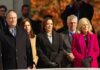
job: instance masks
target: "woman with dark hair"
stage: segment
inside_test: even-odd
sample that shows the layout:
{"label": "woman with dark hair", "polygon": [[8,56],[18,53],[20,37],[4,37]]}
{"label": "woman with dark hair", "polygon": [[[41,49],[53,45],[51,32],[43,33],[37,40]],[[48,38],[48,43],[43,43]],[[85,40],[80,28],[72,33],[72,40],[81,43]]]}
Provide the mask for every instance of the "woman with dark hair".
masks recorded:
{"label": "woman with dark hair", "polygon": [[36,46],[36,36],[33,30],[32,31],[32,27],[29,19],[27,18],[28,19],[23,19],[21,26],[25,29],[29,36],[32,48],[33,60],[35,63],[35,65],[37,65],[38,59]]}
{"label": "woman with dark hair", "polygon": [[48,17],[44,19],[43,24],[43,33],[42,33],[38,35],[37,36],[37,41],[36,39],[37,43],[36,41],[37,45],[36,43],[38,52],[39,59],[38,64],[37,63],[38,68],[53,68],[60,67],[60,64],[62,63],[60,63],[62,59],[62,53],[63,55],[62,48],[63,45],[62,40],[60,34],[56,33],[53,28],[54,23],[52,18]]}

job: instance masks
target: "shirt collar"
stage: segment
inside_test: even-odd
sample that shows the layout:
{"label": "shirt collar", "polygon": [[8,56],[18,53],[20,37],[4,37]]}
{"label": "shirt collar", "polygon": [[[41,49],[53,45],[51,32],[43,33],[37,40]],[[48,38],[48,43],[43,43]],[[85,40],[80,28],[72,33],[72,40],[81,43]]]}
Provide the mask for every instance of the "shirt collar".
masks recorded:
{"label": "shirt collar", "polygon": [[77,31],[73,31],[73,32],[69,30],[68,32],[73,34]]}

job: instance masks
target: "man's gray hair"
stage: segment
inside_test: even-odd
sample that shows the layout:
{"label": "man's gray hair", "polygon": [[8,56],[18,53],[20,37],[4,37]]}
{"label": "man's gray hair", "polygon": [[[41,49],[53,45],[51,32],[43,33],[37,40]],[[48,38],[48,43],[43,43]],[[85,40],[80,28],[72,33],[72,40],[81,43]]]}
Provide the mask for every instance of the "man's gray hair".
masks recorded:
{"label": "man's gray hair", "polygon": [[78,17],[74,15],[69,15],[67,18],[67,23],[70,23],[70,20],[75,19],[76,19],[78,23]]}

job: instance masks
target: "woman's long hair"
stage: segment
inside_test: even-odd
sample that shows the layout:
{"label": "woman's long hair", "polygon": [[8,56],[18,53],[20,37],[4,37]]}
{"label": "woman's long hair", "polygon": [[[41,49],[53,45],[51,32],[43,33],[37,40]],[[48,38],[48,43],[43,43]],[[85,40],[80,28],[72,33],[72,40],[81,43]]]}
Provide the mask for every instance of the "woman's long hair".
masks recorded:
{"label": "woman's long hair", "polygon": [[82,26],[86,23],[88,24],[88,28],[89,28],[88,32],[92,33],[92,26],[90,22],[87,18],[81,18],[79,21],[77,28],[77,33],[81,33],[82,31],[81,30]]}
{"label": "woman's long hair", "polygon": [[29,34],[30,39],[31,38],[34,38],[35,36],[35,34],[32,28],[32,24],[28,18],[24,18],[26,19],[23,19],[21,25],[20,26],[24,28],[25,22],[29,22],[30,24],[31,30]]}

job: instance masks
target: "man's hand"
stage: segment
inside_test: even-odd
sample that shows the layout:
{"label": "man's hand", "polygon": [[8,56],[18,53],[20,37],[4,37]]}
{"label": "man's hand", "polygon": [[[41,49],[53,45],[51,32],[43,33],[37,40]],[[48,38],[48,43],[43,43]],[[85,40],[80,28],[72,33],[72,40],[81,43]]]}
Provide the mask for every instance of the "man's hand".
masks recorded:
{"label": "man's hand", "polygon": [[71,61],[73,61],[75,57],[73,54],[74,53],[68,53],[67,58]]}

